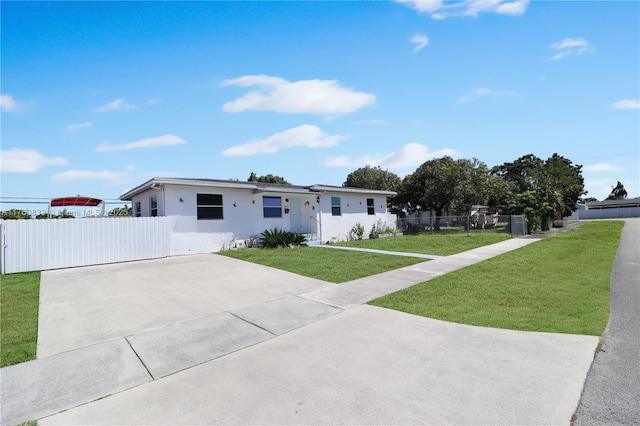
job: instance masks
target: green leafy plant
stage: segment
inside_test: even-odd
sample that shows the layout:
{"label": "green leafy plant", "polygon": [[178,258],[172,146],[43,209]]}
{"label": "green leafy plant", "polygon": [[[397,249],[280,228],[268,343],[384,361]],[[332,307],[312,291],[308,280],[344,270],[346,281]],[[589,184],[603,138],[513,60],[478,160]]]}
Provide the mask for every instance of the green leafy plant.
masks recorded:
{"label": "green leafy plant", "polygon": [[352,240],[362,240],[365,230],[363,225],[359,223],[356,223],[352,228],[350,232],[350,238]]}
{"label": "green leafy plant", "polygon": [[287,231],[276,228],[269,230],[262,231],[259,241],[261,247],[266,248],[282,248],[300,246],[306,246],[306,238],[304,235]]}
{"label": "green leafy plant", "polygon": [[386,222],[379,218],[373,226],[372,224],[372,228],[369,234],[370,239],[376,238],[382,234],[391,234],[396,232],[396,230],[388,225]]}

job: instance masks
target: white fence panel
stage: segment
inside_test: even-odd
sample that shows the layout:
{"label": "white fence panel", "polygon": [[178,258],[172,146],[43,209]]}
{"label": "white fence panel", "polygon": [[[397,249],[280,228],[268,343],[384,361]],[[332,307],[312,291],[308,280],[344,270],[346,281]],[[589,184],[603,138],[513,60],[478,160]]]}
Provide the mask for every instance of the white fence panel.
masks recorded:
{"label": "white fence panel", "polygon": [[0,264],[2,273],[11,273],[44,270],[166,257],[170,255],[170,218],[162,217],[128,218],[104,218],[21,220],[4,220],[1,227],[3,234],[2,258]]}

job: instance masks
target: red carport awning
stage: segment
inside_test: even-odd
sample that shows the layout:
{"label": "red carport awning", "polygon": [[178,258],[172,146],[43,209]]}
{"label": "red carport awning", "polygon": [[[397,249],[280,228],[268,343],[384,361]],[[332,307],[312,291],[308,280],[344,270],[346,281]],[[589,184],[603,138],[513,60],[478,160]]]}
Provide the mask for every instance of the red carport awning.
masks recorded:
{"label": "red carport awning", "polygon": [[83,196],[70,196],[68,197],[63,197],[55,198],[51,199],[50,206],[53,207],[77,206],[88,207],[95,207],[103,203],[103,200],[95,198]]}

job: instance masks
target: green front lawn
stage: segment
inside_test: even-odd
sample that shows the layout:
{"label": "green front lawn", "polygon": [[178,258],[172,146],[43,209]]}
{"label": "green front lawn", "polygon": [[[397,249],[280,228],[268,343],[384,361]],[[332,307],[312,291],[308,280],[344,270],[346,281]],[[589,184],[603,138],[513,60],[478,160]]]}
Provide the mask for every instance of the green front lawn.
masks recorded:
{"label": "green front lawn", "polygon": [[220,254],[230,257],[280,269],[320,280],[336,283],[341,283],[426,261],[426,259],[358,252],[335,249],[312,247],[300,247],[298,248],[257,249],[255,248],[221,252]]}
{"label": "green front lawn", "polygon": [[403,252],[427,254],[445,256],[458,253],[503,241],[511,238],[510,234],[503,230],[485,230],[479,231],[473,230],[467,233],[463,230],[442,228],[440,232],[417,234],[419,235],[407,235],[367,240],[361,240],[335,244],[341,246],[373,249]]}
{"label": "green front lawn", "polygon": [[620,221],[593,222],[496,257],[380,298],[369,303],[373,305],[438,319],[467,324],[521,330],[593,335],[601,335],[608,321],[610,305],[610,277],[623,225]]}
{"label": "green front lawn", "polygon": [[3,367],[36,358],[40,277],[40,272],[31,272],[5,275],[0,276],[0,366]]}

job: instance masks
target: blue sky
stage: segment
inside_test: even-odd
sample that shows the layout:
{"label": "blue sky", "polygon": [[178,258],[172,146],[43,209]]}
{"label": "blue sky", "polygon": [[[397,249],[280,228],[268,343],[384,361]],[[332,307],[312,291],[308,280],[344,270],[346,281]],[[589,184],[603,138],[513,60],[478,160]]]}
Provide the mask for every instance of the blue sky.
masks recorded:
{"label": "blue sky", "polygon": [[[1,2],[1,75],[2,197],[46,198],[79,194],[112,199],[152,177],[184,177],[246,180],[250,173],[279,175],[295,184],[342,184],[349,172],[368,163],[405,176],[427,160],[444,155],[479,159],[491,167],[531,153],[545,159],[556,152],[583,166],[587,194],[602,200],[620,179],[630,196],[640,196],[640,3],[636,1],[505,1],[499,0],[442,2],[437,1],[219,2]],[[2,209],[20,206],[3,204]]]}

